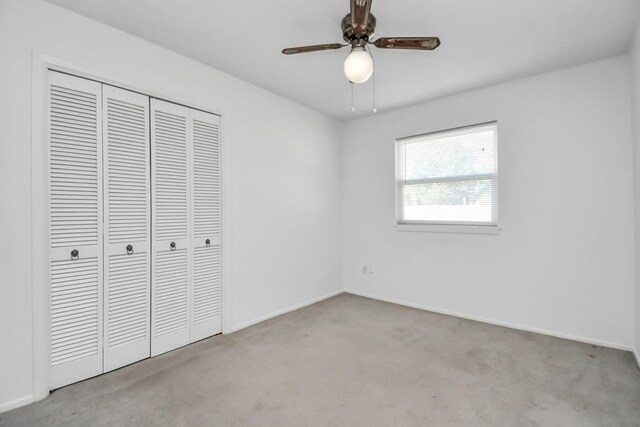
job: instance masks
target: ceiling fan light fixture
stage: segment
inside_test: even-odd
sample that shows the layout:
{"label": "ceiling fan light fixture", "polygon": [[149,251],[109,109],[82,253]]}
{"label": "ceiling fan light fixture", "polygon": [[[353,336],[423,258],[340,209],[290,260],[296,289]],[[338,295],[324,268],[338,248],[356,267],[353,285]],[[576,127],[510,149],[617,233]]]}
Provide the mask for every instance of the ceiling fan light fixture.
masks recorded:
{"label": "ceiling fan light fixture", "polygon": [[351,52],[345,60],[344,65],[344,72],[349,81],[357,84],[366,82],[371,76],[374,70],[374,64],[371,56],[364,47],[353,47]]}

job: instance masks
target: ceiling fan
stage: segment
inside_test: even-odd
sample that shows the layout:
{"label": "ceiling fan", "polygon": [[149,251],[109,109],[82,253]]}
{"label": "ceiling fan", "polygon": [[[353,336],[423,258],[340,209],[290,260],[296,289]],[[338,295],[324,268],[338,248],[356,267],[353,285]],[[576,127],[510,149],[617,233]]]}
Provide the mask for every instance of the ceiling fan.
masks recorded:
{"label": "ceiling fan", "polygon": [[440,39],[436,37],[389,37],[381,38],[371,41],[376,25],[376,18],[370,11],[372,0],[350,0],[350,12],[342,19],[341,27],[346,44],[336,43],[287,48],[283,49],[282,53],[286,55],[326,50],[332,50],[351,45],[351,52],[345,61],[344,66],[345,76],[353,83],[362,83],[368,80],[373,73],[373,60],[366,48],[369,43],[378,48],[393,49],[434,50],[440,45]]}

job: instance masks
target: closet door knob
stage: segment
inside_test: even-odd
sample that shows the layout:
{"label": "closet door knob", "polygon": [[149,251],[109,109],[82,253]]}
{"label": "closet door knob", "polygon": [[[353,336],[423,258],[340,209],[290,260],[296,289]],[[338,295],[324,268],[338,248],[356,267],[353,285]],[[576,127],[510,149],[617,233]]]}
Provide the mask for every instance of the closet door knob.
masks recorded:
{"label": "closet door knob", "polygon": [[206,239],[205,243],[208,248],[210,245],[210,239]]}
{"label": "closet door knob", "polygon": [[75,249],[71,251],[71,259],[78,259],[79,255],[79,251],[76,249]]}
{"label": "closet door knob", "polygon": [[130,243],[128,246],[127,244],[126,251],[127,249],[127,254],[132,254],[134,250],[133,251],[133,247]]}
{"label": "closet door knob", "polygon": [[170,244],[170,248],[173,252],[176,248],[176,246],[175,242],[171,242]]}

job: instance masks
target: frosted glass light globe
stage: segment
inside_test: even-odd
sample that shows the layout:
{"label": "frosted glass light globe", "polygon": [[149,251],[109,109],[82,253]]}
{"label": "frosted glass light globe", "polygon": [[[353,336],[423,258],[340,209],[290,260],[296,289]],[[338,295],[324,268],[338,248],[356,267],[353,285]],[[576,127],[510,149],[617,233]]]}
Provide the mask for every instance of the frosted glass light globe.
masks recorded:
{"label": "frosted glass light globe", "polygon": [[370,55],[363,47],[355,47],[344,61],[344,72],[349,81],[356,83],[362,83],[368,80],[372,75],[374,66],[372,57]]}

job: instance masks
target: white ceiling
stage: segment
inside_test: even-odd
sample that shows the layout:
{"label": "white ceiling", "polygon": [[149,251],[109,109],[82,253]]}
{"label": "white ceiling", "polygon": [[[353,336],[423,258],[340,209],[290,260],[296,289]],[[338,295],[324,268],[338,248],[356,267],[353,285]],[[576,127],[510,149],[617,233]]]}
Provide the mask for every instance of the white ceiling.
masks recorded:
{"label": "white ceiling", "polygon": [[[462,91],[516,78],[623,54],[628,51],[640,11],[639,0],[373,0],[372,12],[378,19],[376,36],[439,36],[443,44],[435,51],[405,51],[374,49],[376,65],[376,92],[378,111],[384,111]],[[346,119],[372,113],[372,81],[355,86],[356,114],[351,112],[350,87],[343,74],[342,64],[348,49],[285,56],[280,53],[282,48],[310,44],[341,42],[340,20],[348,13],[349,0],[248,0],[242,1],[174,0],[47,0],[53,3],[160,45],[337,118]]]}

